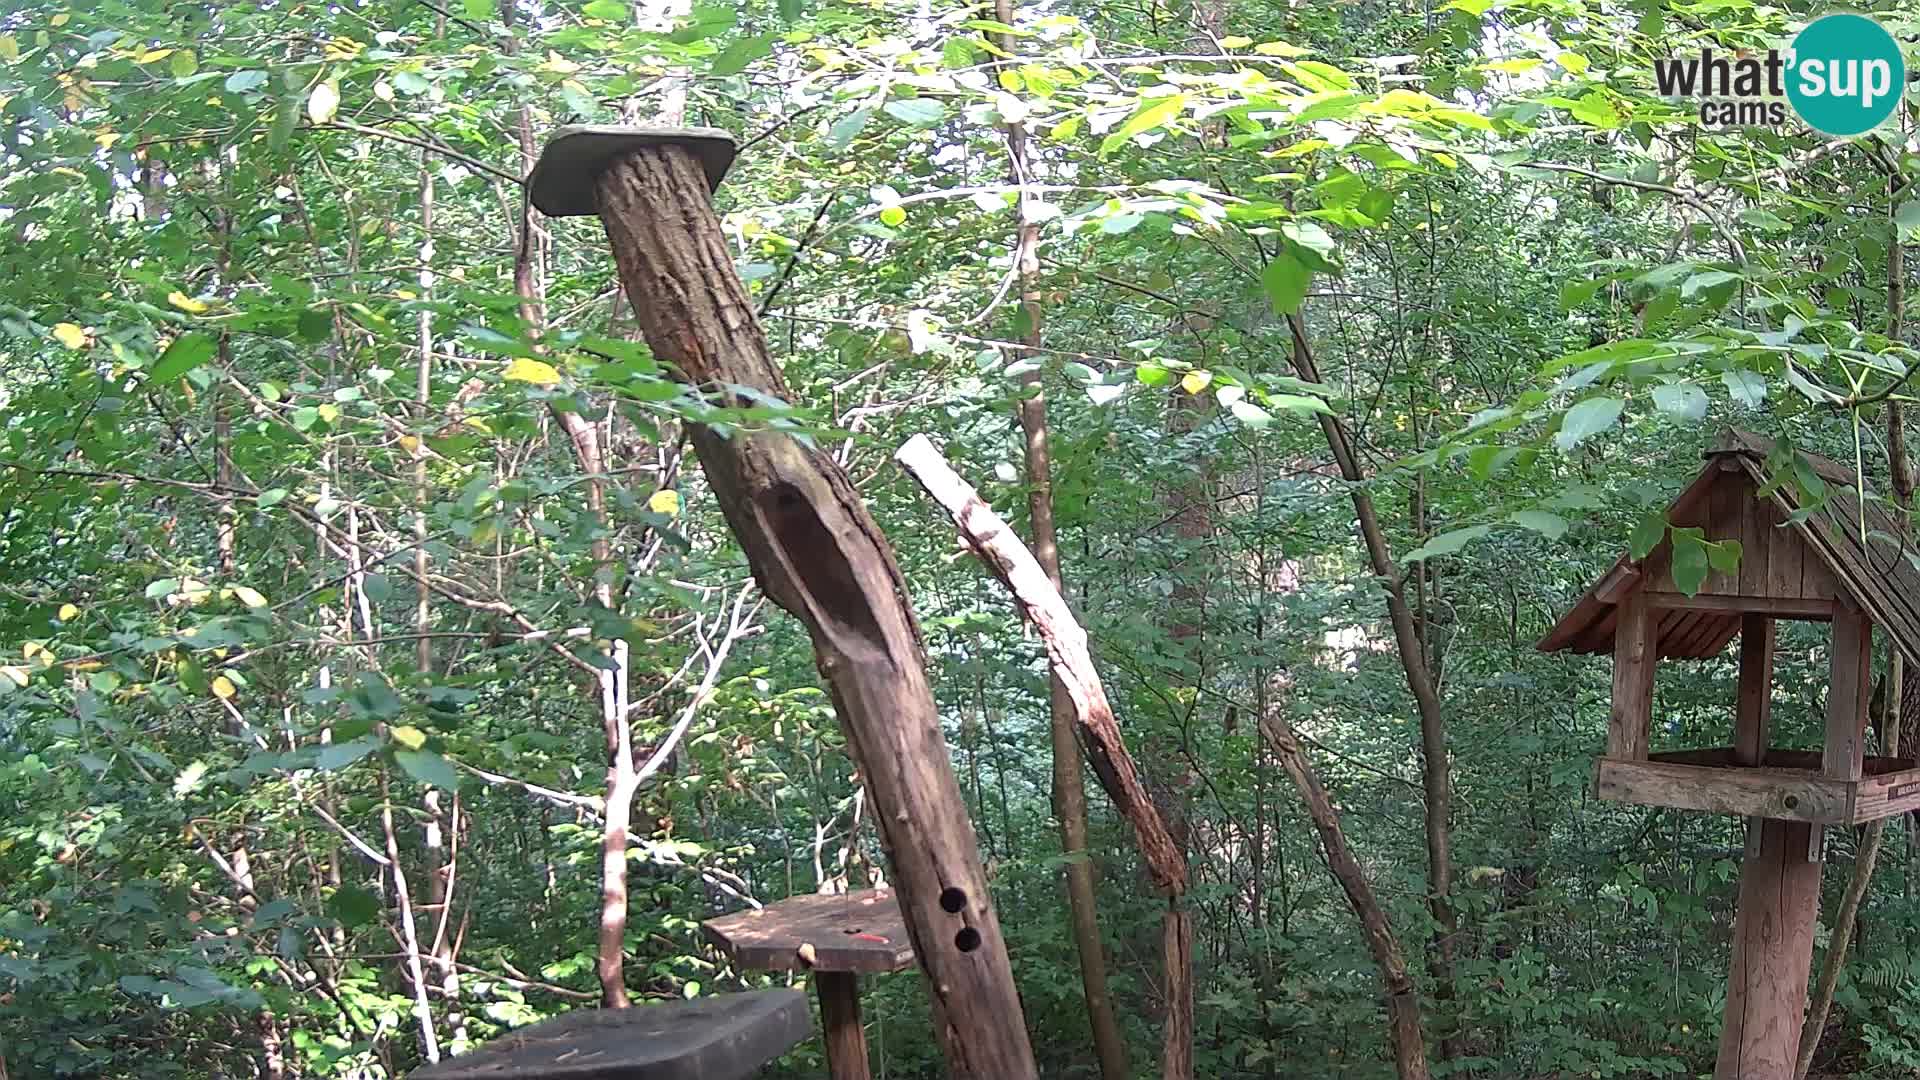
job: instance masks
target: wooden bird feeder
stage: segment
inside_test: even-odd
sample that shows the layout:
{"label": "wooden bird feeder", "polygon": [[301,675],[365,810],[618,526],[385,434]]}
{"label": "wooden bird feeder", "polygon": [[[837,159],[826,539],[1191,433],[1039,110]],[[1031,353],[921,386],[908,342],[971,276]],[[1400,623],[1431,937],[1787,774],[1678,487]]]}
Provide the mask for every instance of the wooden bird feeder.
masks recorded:
{"label": "wooden bird feeder", "polygon": [[[1828,825],[1857,825],[1920,808],[1920,770],[1912,760],[1865,756],[1872,629],[1878,623],[1911,664],[1920,661],[1920,575],[1897,548],[1903,527],[1880,507],[1857,499],[1854,472],[1830,460],[1801,453],[1798,464],[1818,478],[1828,497],[1803,514],[1797,493],[1767,480],[1771,441],[1747,433],[1728,432],[1706,453],[1707,465],[1667,510],[1672,527],[1700,529],[1706,542],[1738,541],[1742,553],[1735,573],[1713,569],[1693,595],[1675,585],[1671,534],[1640,561],[1623,555],[1537,645],[1543,652],[1614,653],[1614,675],[1606,751],[1596,764],[1596,794],[1607,801],[1742,815],[1749,819],[1733,945],[1733,959],[1716,1080],[1791,1080],[1805,1010],[1819,890],[1822,829]],[[1740,640],[1739,678],[1731,746],[1653,753],[1649,749],[1654,668],[1661,659],[1717,656],[1737,636]],[[1776,618],[1832,623],[1824,746],[1818,751],[1777,750],[1768,744]]]}
{"label": "wooden bird feeder", "polygon": [[803,895],[703,923],[704,932],[742,969],[769,971],[811,970],[820,1007],[831,1080],[869,1080],[871,1075],[859,1001],[859,975],[894,972],[913,966],[915,959],[898,903],[890,891],[882,889],[838,894]]}

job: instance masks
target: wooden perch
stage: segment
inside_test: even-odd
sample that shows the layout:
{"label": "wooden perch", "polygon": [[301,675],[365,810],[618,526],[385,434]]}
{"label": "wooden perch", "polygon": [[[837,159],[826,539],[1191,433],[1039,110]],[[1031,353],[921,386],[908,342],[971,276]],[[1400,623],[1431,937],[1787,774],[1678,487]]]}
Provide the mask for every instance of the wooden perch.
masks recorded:
{"label": "wooden perch", "polygon": [[1185,861],[1140,780],[1091,657],[1087,636],[1061,595],[1024,543],[953,469],[925,435],[915,435],[896,452],[895,459],[951,515],[962,538],[1003,583],[1043,640],[1055,672],[1070,695],[1093,769],[1106,793],[1134,827],[1136,839],[1157,887],[1176,897],[1188,888]]}

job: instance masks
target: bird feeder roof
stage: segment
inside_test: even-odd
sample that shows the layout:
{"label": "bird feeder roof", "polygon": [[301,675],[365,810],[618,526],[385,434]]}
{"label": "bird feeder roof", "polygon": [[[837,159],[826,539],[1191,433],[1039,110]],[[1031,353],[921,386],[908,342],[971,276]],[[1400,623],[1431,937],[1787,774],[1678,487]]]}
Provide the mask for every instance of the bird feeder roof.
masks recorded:
{"label": "bird feeder roof", "polygon": [[[1837,603],[1852,602],[1878,624],[1911,663],[1920,664],[1920,576],[1899,515],[1870,491],[1862,504],[1856,471],[1828,458],[1782,447],[1762,436],[1729,429],[1705,452],[1706,466],[1666,512],[1672,526],[1701,528],[1707,541],[1739,540],[1743,554],[1735,573],[1712,569],[1694,597],[1681,596],[1673,581],[1671,535],[1639,561],[1624,553],[1536,645],[1543,652],[1603,653],[1612,651],[1619,601],[1637,589],[1653,598],[1661,657],[1715,656],[1737,635],[1747,612],[1810,620],[1830,619]],[[1775,483],[1790,470],[1799,482]]]}

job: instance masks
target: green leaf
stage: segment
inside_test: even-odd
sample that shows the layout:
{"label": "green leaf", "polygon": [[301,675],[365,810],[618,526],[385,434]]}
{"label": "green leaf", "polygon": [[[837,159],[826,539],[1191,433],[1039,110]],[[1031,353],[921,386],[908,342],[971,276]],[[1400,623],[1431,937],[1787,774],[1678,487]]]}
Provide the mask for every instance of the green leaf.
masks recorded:
{"label": "green leaf", "polygon": [[1766,381],[1754,372],[1739,370],[1728,370],[1721,373],[1721,379],[1731,397],[1744,406],[1751,409],[1759,408],[1764,402],[1766,395]]}
{"label": "green leaf", "polygon": [[457,774],[449,762],[438,754],[428,750],[399,749],[394,752],[394,759],[407,773],[420,782],[449,791],[457,790],[459,781]]}
{"label": "green leaf", "polygon": [[1492,526],[1482,525],[1454,530],[1436,536],[1404,556],[1403,561],[1409,563],[1437,556],[1457,553],[1473,541],[1490,534]]}
{"label": "green leaf", "polygon": [[1568,410],[1555,437],[1556,445],[1563,451],[1570,451],[1592,436],[1611,429],[1617,421],[1625,403],[1616,397],[1594,397],[1583,400]]}
{"label": "green leaf", "polygon": [[1707,547],[1702,538],[1704,534],[1697,528],[1674,528],[1672,532],[1672,572],[1675,583],[1682,593],[1690,597],[1696,595],[1709,573],[1709,563]]}
{"label": "green leaf", "polygon": [[1704,419],[1709,403],[1705,391],[1692,383],[1673,383],[1659,385],[1653,388],[1652,394],[1656,407],[1662,412],[1688,423],[1696,423]]}
{"label": "green leaf", "polygon": [[269,75],[267,71],[255,69],[235,72],[225,79],[223,85],[226,90],[233,93],[245,93],[259,88],[268,81]]}
{"label": "green leaf", "polygon": [[154,382],[165,383],[174,380],[212,359],[217,349],[216,340],[208,334],[196,332],[180,336],[169,345],[151,370],[150,377]]}
{"label": "green leaf", "polygon": [[737,74],[742,71],[754,60],[769,54],[776,35],[760,34],[737,40],[716,56],[710,68],[712,74],[722,76]]}
{"label": "green leaf", "polygon": [[382,909],[380,900],[367,891],[352,885],[342,885],[326,902],[326,910],[342,924],[350,927],[364,925],[377,918]]}
{"label": "green leaf", "polygon": [[885,113],[904,123],[918,127],[927,127],[938,123],[946,116],[946,108],[940,101],[929,98],[907,98],[889,101],[882,107]]}
{"label": "green leaf", "polygon": [[1776,234],[1788,232],[1791,228],[1788,223],[1771,212],[1760,209],[1749,209],[1739,214],[1740,221],[1763,232]]}
{"label": "green leaf", "polygon": [[1258,406],[1244,400],[1234,400],[1229,407],[1231,414],[1242,423],[1257,430],[1267,427],[1272,421],[1271,414]]}
{"label": "green leaf", "polygon": [[1510,515],[1508,520],[1523,527],[1541,534],[1549,539],[1557,540],[1565,534],[1569,526],[1565,519],[1555,514],[1534,510],[1523,510]]}
{"label": "green leaf", "polygon": [[1176,94],[1145,100],[1121,126],[1103,140],[1099,152],[1103,157],[1135,136],[1166,125],[1181,114],[1185,107],[1186,101],[1184,94]]}
{"label": "green leaf", "polygon": [[1262,283],[1275,312],[1282,315],[1296,314],[1300,309],[1311,280],[1311,272],[1293,253],[1290,246],[1270,260],[1262,273]]}
{"label": "green leaf", "polygon": [[1642,516],[1636,523],[1629,537],[1629,549],[1632,560],[1644,560],[1666,536],[1667,523],[1663,512],[1655,511]]}
{"label": "green leaf", "polygon": [[1713,569],[1727,575],[1734,575],[1738,573],[1743,550],[1741,543],[1737,540],[1727,539],[1706,545],[1708,560]]}
{"label": "green leaf", "polygon": [[1601,281],[1571,281],[1563,284],[1559,293],[1560,307],[1566,311],[1572,311],[1582,306],[1594,298],[1603,284]]}
{"label": "green leaf", "polygon": [[582,13],[592,18],[610,21],[623,22],[630,18],[631,10],[627,5],[615,0],[592,0],[582,7]]}
{"label": "green leaf", "polygon": [[337,770],[353,763],[376,749],[379,745],[377,741],[368,737],[364,737],[345,742],[330,744],[320,747],[315,759],[315,767],[322,770]]}
{"label": "green leaf", "polygon": [[1896,223],[1903,229],[1920,229],[1920,200],[1910,199],[1902,202],[1897,209],[1894,216]]}
{"label": "green leaf", "polygon": [[977,51],[972,41],[966,36],[954,36],[947,41],[942,50],[942,66],[955,69],[970,67],[976,62]]}
{"label": "green leaf", "polygon": [[1158,364],[1142,363],[1136,369],[1136,377],[1140,383],[1150,386],[1160,386],[1171,382],[1173,377],[1170,370]]}

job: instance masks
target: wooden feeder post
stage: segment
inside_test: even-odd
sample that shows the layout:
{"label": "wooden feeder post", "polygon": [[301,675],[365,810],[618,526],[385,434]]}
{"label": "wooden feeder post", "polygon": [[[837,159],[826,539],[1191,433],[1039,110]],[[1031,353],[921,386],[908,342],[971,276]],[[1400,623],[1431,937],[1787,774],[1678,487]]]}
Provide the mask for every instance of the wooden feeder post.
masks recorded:
{"label": "wooden feeder post", "polygon": [[[925,974],[938,1034],[953,1075],[991,1080],[1027,1080],[1037,1073],[1002,933],[926,675],[922,641],[893,551],[835,458],[776,429],[720,431],[691,424],[689,436],[717,501],[766,595],[805,624],[849,748],[873,805],[910,945]],[[730,405],[761,405],[733,388],[787,402],[792,397],[767,344],[709,198],[735,155],[732,137],[716,129],[588,127],[561,129],[549,139],[527,185],[531,202],[549,216],[598,215],[609,238],[620,279],[653,354],[678,378]]]}
{"label": "wooden feeder post", "polygon": [[[1792,1080],[1804,1020],[1818,906],[1823,828],[1859,825],[1920,808],[1920,769],[1913,761],[1865,755],[1872,630],[1877,621],[1910,662],[1920,654],[1920,611],[1909,605],[1920,592],[1920,573],[1896,550],[1871,550],[1877,536],[1896,537],[1904,532],[1878,505],[1862,505],[1850,491],[1852,472],[1833,462],[1803,454],[1799,461],[1828,484],[1828,501],[1802,512],[1792,489],[1769,483],[1770,442],[1732,431],[1708,454],[1709,464],[1666,512],[1672,527],[1691,529],[1723,551],[1741,545],[1737,571],[1712,570],[1688,592],[1678,587],[1670,538],[1637,561],[1624,555],[1538,645],[1544,651],[1613,652],[1614,674],[1606,753],[1596,764],[1596,794],[1608,801],[1736,814],[1748,818],[1726,1005],[1714,1080]],[[1660,658],[1715,657],[1737,634],[1740,640],[1739,681],[1729,748],[1651,752],[1653,674]],[[1779,617],[1832,623],[1824,744],[1817,752],[1774,749],[1770,738],[1775,622]]]}
{"label": "wooden feeder post", "polygon": [[705,934],[724,949],[739,969],[773,971],[811,970],[820,1007],[830,1080],[872,1080],[859,999],[859,979],[862,974],[895,972],[914,965],[914,957],[896,900],[888,889],[846,893],[802,895],[702,923]]}

